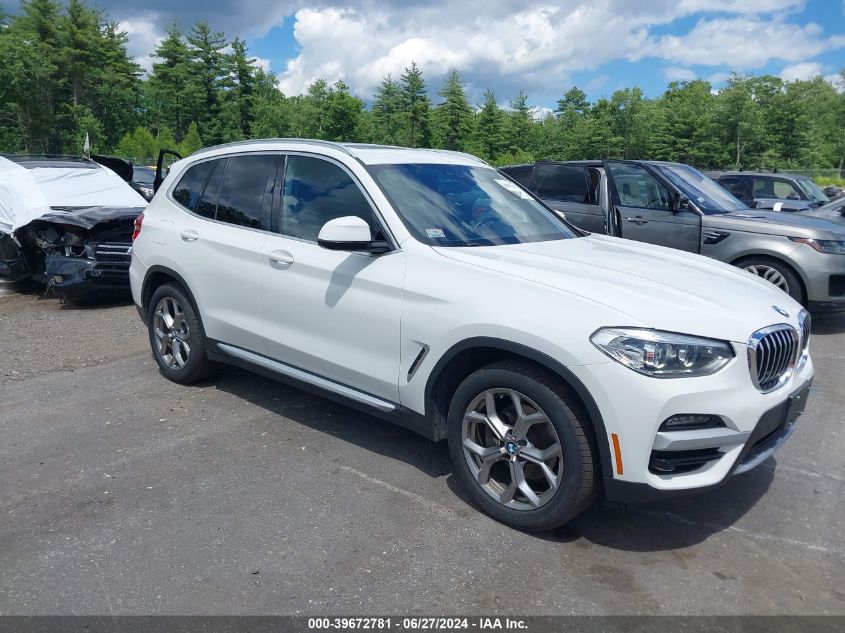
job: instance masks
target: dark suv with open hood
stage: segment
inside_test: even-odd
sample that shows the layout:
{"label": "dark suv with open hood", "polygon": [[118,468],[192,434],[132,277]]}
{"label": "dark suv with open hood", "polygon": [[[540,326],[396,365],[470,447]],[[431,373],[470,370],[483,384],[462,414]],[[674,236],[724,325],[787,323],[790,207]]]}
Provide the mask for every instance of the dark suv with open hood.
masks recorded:
{"label": "dark suv with open hood", "polygon": [[712,180],[690,166],[670,162],[609,160],[597,161],[542,162],[505,167],[501,170],[580,228],[706,255],[737,266],[774,284],[812,309],[845,309],[845,227],[834,220],[797,213],[788,213],[751,209]]}

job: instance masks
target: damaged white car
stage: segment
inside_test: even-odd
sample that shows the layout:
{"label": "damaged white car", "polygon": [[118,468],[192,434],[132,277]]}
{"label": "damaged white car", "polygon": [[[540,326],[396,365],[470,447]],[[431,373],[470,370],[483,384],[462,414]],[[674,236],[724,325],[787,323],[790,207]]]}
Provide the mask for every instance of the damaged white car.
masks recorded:
{"label": "damaged white car", "polygon": [[[45,285],[62,299],[73,300],[128,290],[128,269],[131,259],[131,239],[135,220],[147,205],[147,201],[135,191],[114,171],[88,158],[61,156],[0,155],[0,278],[9,281],[32,279]],[[131,176],[131,164],[127,164]]]}

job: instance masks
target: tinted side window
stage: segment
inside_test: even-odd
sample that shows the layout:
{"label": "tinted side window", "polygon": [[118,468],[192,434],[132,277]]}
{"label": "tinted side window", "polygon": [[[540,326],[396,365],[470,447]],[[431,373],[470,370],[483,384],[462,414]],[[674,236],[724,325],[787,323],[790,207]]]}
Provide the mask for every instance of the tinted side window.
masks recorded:
{"label": "tinted side window", "polygon": [[187,169],[174,189],[172,195],[177,202],[193,212],[198,201],[215,161],[207,161],[195,165]]}
{"label": "tinted side window", "polygon": [[281,232],[286,235],[316,242],[320,230],[325,223],[333,219],[346,216],[357,216],[367,221],[373,228],[374,220],[369,203],[357,185],[347,173],[337,165],[321,159],[301,156],[288,156],[283,196]]}
{"label": "tinted side window", "polygon": [[277,155],[245,155],[229,157],[221,184],[217,207],[216,220],[231,224],[251,228],[269,230],[269,202],[275,180]]}
{"label": "tinted side window", "polygon": [[540,198],[558,200],[579,203],[589,203],[590,199],[584,167],[576,166],[554,165],[540,165],[535,166],[535,191]]}
{"label": "tinted side window", "polygon": [[226,168],[227,159],[223,159],[209,162],[214,165],[212,173],[206,185],[199,202],[196,207],[195,213],[207,218],[214,219],[216,215],[217,206],[220,189],[220,185]]}
{"label": "tinted side window", "polygon": [[525,188],[530,188],[534,167],[533,165],[519,165],[521,166],[508,167],[501,170]]}

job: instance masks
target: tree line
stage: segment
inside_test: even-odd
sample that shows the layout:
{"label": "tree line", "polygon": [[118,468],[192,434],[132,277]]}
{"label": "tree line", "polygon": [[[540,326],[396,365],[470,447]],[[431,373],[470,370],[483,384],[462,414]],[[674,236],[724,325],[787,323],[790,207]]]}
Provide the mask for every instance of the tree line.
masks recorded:
{"label": "tree line", "polygon": [[176,148],[184,155],[208,145],[251,138],[298,137],[450,149],[473,153],[497,165],[542,159],[645,158],[678,161],[701,167],[760,168],[843,168],[845,161],[845,95],[822,78],[788,82],[776,76],[732,75],[718,91],[706,80],[670,82],[661,96],[646,98],[639,87],[626,88],[591,102],[581,88],[572,87],[561,96],[554,111],[539,116],[522,90],[505,103],[488,89],[479,103],[471,103],[459,73],[453,70],[434,93],[413,61],[399,77],[384,76],[368,105],[342,81],[314,80],[303,95],[283,95],[274,74],[262,69],[250,55],[245,41],[214,31],[202,20],[185,33],[174,23],[154,52],[151,72],[147,73],[126,53],[127,35],[103,13],[78,0],[22,0],[19,15],[0,15],[0,151],[11,152],[79,154],[87,132],[94,150],[147,162],[162,148]]}

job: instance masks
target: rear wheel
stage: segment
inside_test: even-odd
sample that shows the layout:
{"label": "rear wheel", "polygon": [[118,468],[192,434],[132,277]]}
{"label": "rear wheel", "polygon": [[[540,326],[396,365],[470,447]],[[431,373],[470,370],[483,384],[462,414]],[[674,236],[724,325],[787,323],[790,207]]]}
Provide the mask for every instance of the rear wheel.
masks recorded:
{"label": "rear wheel", "polygon": [[173,284],[164,284],[154,292],[149,304],[148,323],[149,337],[154,357],[163,375],[174,382],[185,384],[197,381],[210,375],[213,366],[207,357],[205,333],[192,304],[182,289]]}
{"label": "rear wheel", "polygon": [[584,510],[595,496],[593,451],[585,431],[585,423],[570,396],[552,376],[532,364],[519,361],[504,361],[483,368],[470,375],[456,390],[449,410],[448,437],[450,452],[455,472],[469,492],[474,502],[495,519],[512,526],[527,530],[546,530],[562,525]]}
{"label": "rear wheel", "polygon": [[737,262],[737,266],[767,281],[785,292],[799,303],[803,303],[804,299],[803,285],[797,274],[788,266],[776,260],[765,258],[750,258]]}

